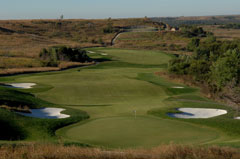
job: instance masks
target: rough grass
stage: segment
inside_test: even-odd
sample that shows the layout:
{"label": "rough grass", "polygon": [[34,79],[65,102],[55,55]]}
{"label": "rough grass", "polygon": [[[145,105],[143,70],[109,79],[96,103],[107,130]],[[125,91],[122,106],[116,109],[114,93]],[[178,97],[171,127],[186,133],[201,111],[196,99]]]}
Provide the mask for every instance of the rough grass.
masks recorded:
{"label": "rough grass", "polygon": [[13,57],[0,57],[0,69],[13,68],[24,68],[41,67],[42,65],[42,63],[38,60],[30,58]]}
{"label": "rough grass", "polygon": [[219,25],[205,25],[207,26],[203,26],[204,30],[209,31],[214,33],[214,34],[218,39],[227,40],[239,39],[240,37],[240,29],[225,29],[219,28]]}
{"label": "rough grass", "polygon": [[184,49],[187,45],[190,39],[182,37],[178,32],[125,32],[127,33],[122,33],[117,39],[115,43],[115,47],[122,48],[142,49],[153,50],[175,51],[177,50],[180,53],[182,49]]}
{"label": "rough grass", "polygon": [[[21,63],[17,63],[20,68],[14,68],[0,69],[0,76],[5,76],[14,75],[30,73],[47,72],[55,71],[59,71],[72,68],[93,65],[96,63],[92,62],[88,63],[70,62],[61,62],[58,67],[38,67],[22,68],[24,64],[20,62]],[[17,65],[15,64],[14,64],[15,66]],[[38,60],[37,63],[39,62]]]}
{"label": "rough grass", "polygon": [[48,158],[55,159],[239,159],[240,157],[239,149],[235,149],[226,147],[221,148],[219,147],[209,147],[205,148],[201,147],[183,146],[179,145],[164,145],[151,149],[139,149],[117,150],[110,150],[112,151],[102,149],[92,148],[83,148],[72,146],[67,147],[59,145],[46,145],[42,144],[38,145],[32,144],[33,145],[20,146],[14,147],[16,146],[2,146],[0,149],[0,158],[3,159],[13,159],[11,158],[18,159],[44,159]]}
{"label": "rough grass", "polygon": [[[109,21],[105,20],[61,20],[63,21],[55,20],[1,20],[0,23],[1,28],[0,33],[0,68],[16,68],[39,67],[39,61],[30,63],[29,59],[26,63],[26,58],[33,58],[34,60],[38,60],[38,55],[42,48],[47,48],[52,46],[61,45],[66,45],[72,47],[89,47],[106,45],[110,44],[112,39],[115,35],[115,33],[109,33],[107,34],[103,32],[103,29],[107,27]],[[143,19],[139,18],[140,19],[115,19],[111,20],[114,27],[123,27],[135,25],[147,25]],[[20,57],[25,59],[19,59],[16,63],[16,57]],[[102,40],[104,44],[98,42]],[[3,58],[7,58],[7,61],[3,60]]]}

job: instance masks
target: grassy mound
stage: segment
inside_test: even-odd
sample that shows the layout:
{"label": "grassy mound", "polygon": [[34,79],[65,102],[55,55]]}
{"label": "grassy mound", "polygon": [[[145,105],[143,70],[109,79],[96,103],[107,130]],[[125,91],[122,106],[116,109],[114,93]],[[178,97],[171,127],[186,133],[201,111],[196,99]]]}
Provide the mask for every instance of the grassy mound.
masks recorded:
{"label": "grassy mound", "polygon": [[4,105],[6,107],[0,109],[0,121],[1,127],[0,136],[0,140],[41,140],[50,139],[55,136],[55,131],[59,128],[88,118],[89,116],[84,112],[79,110],[75,111],[76,110],[67,109],[66,113],[72,116],[67,119],[56,120],[46,119],[40,119],[21,116],[12,110],[16,110],[21,111],[21,107],[35,108],[48,107],[62,107],[55,104],[50,103],[40,99],[29,93],[19,91],[18,89],[2,87],[0,87],[0,105]]}

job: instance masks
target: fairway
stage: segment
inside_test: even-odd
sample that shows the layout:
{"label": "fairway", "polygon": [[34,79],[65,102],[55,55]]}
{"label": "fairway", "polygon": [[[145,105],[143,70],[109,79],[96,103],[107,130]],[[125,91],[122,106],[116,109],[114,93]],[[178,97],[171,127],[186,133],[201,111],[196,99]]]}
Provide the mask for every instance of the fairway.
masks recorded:
{"label": "fairway", "polygon": [[[158,51],[151,51],[99,48],[93,48],[88,50],[96,53],[88,54],[93,58],[105,59],[106,61],[93,66],[81,68],[76,68],[58,72],[41,73],[29,75],[22,75],[4,79],[8,82],[22,82],[37,83],[36,88],[25,91],[33,93],[37,97],[52,103],[57,104],[66,109],[81,110],[86,112],[90,115],[90,119],[57,130],[56,135],[61,138],[65,142],[75,142],[87,144],[94,146],[101,146],[111,148],[152,147],[167,143],[192,144],[200,145],[210,143],[221,142],[229,137],[223,131],[213,126],[218,122],[218,118],[225,121],[225,116],[212,119],[212,125],[208,125],[206,120],[197,119],[192,121],[188,120],[173,119],[167,116],[168,111],[174,111],[174,109],[181,106],[190,107],[199,107],[224,108],[215,103],[200,96],[198,88],[191,88],[178,83],[173,83],[157,75],[156,72],[165,71],[172,56]],[[136,110],[137,118],[133,117]],[[174,88],[175,87],[183,87],[182,89]]]}

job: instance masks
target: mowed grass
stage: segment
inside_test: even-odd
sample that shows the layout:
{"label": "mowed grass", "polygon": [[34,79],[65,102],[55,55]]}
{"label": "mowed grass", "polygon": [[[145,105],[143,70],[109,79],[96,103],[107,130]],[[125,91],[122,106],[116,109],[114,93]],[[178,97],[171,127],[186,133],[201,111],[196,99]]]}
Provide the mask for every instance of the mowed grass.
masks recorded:
{"label": "mowed grass", "polygon": [[[145,68],[123,68],[119,67],[115,68],[110,66],[106,69],[94,69],[94,68],[99,66],[93,66],[93,70],[88,68],[70,70],[59,73],[51,73],[47,75],[37,75],[19,79],[19,81],[30,81],[42,84],[50,84],[53,88],[45,92],[36,93],[37,96],[48,101],[77,109],[85,110],[93,117],[103,117],[111,115],[129,114],[136,109],[144,115],[150,109],[163,105],[161,98],[162,99],[166,98],[165,92],[161,87],[157,87],[148,82],[143,81],[136,79],[136,78],[140,72],[152,73],[159,70],[158,65],[151,69]],[[123,53],[129,56],[129,60],[127,62],[142,64],[163,64],[171,58],[170,56],[157,52],[152,53],[144,51],[137,55],[138,51],[130,51],[129,55],[127,54],[127,50],[123,50]],[[124,61],[121,50],[111,49],[115,53],[111,53],[111,51],[102,49],[101,52],[106,52],[113,60]],[[149,60],[144,61],[141,57],[135,59],[135,56],[143,56]],[[154,63],[151,62],[151,57],[158,59],[159,63],[157,63],[156,59]],[[138,59],[142,59],[141,63]],[[101,67],[102,63],[98,65]]]}
{"label": "mowed grass", "polygon": [[[12,81],[17,82],[33,82],[38,84],[39,89],[25,90],[34,94],[39,98],[58,105],[62,107],[86,111],[90,116],[89,120],[59,129],[56,133],[64,142],[72,142],[85,143],[90,145],[114,148],[139,147],[151,147],[166,143],[196,144],[221,143],[221,141],[231,138],[225,133],[227,126],[223,125],[223,129],[215,126],[221,124],[217,119],[212,121],[211,124],[206,124],[207,120],[197,120],[197,122],[193,122],[186,120],[178,120],[169,118],[166,114],[178,107],[191,107],[191,101],[193,107],[204,107],[207,100],[200,96],[198,89],[187,87],[183,89],[175,89],[172,87],[184,85],[172,83],[156,75],[155,73],[165,69],[168,62],[172,57],[164,53],[157,51],[147,51],[119,49],[95,48],[90,50],[96,52],[90,55],[90,56],[109,60],[98,65],[82,68],[77,68],[59,72],[32,74],[34,75],[23,75],[7,78],[1,78],[1,81],[8,82]],[[215,102],[211,107],[219,107]],[[235,121],[234,126],[238,126],[238,121]],[[136,111],[137,118],[135,120],[134,113]],[[220,121],[225,120],[225,116],[223,116]],[[177,100],[191,100],[182,102]],[[154,118],[152,115],[159,116]],[[231,113],[228,118],[232,115]]]}
{"label": "mowed grass", "polygon": [[190,124],[169,120],[160,120],[156,118],[143,116],[138,116],[135,118],[134,115],[131,116],[116,117],[104,118],[89,121],[87,124],[80,124],[72,127],[68,129],[65,133],[67,137],[71,140],[76,141],[76,140],[93,145],[98,146],[104,146],[110,148],[123,148],[130,147],[134,148],[145,147],[155,147],[161,144],[180,143],[193,144],[200,143],[216,139],[219,135],[213,130],[209,129],[200,127]]}

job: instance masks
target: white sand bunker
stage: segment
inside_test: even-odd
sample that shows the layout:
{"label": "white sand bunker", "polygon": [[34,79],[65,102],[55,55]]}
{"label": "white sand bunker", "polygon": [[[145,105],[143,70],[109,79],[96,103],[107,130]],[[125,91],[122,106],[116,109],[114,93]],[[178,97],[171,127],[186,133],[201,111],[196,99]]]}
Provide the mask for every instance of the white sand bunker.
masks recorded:
{"label": "white sand bunker", "polygon": [[178,110],[184,113],[169,113],[168,115],[175,118],[181,118],[185,119],[198,118],[210,118],[222,115],[227,114],[227,111],[226,110],[218,109],[213,109],[197,108],[179,108]]}
{"label": "white sand bunker", "polygon": [[235,117],[234,119],[240,120],[240,117]]}
{"label": "white sand bunker", "polygon": [[33,113],[27,113],[17,112],[17,113],[25,116],[38,118],[47,119],[59,119],[66,118],[70,117],[70,115],[62,114],[61,112],[65,110],[66,109],[56,108],[42,108],[40,109],[33,109],[29,110]]}
{"label": "white sand bunker", "polygon": [[90,51],[88,51],[88,53],[93,54],[96,52]]}
{"label": "white sand bunker", "polygon": [[16,88],[29,89],[36,85],[35,83],[11,83],[6,85],[14,88]]}
{"label": "white sand bunker", "polygon": [[176,87],[171,87],[174,88],[179,89],[183,89],[185,87],[178,86],[174,86]]}
{"label": "white sand bunker", "polygon": [[109,54],[103,53],[101,53],[101,55],[106,56]]}

